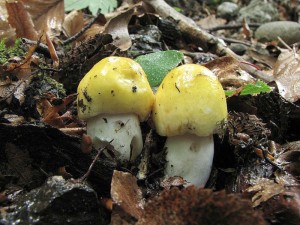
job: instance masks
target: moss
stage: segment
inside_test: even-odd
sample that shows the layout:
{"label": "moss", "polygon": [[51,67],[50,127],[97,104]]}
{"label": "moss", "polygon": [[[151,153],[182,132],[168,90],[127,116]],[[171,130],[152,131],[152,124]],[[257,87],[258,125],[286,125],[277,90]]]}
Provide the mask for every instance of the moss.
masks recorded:
{"label": "moss", "polygon": [[7,60],[13,57],[18,56],[20,57],[24,55],[25,53],[25,52],[21,47],[21,43],[22,45],[21,39],[16,39],[14,46],[10,47],[6,47],[5,43],[5,39],[1,39],[3,40],[0,40],[0,64],[7,62]]}

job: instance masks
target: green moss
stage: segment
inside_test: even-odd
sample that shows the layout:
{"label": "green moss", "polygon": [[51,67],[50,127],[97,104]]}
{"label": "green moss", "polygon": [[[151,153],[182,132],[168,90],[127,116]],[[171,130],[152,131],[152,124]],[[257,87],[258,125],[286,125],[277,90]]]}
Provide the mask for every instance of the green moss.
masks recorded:
{"label": "green moss", "polygon": [[5,39],[1,39],[3,40],[0,40],[0,64],[7,62],[7,60],[15,56],[19,56],[20,57],[24,55],[25,53],[23,49],[21,47],[21,39],[16,39],[14,46],[10,47],[6,47],[5,43]]}
{"label": "green moss", "polygon": [[40,79],[41,84],[41,88],[42,87],[47,90],[52,90],[52,93],[55,89],[57,92],[58,96],[62,97],[66,96],[66,92],[63,85],[47,75],[43,74],[39,75],[38,75]]}

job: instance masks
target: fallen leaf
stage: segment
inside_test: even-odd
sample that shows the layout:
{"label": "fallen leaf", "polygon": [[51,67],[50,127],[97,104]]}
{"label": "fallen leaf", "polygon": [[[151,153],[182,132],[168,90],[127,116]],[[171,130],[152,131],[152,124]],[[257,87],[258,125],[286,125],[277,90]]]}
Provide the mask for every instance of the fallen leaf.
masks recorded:
{"label": "fallen leaf", "polygon": [[10,25],[16,29],[16,33],[17,37],[22,37],[27,38],[31,40],[36,40],[38,39],[38,35],[34,27],[33,21],[32,20],[29,14],[24,5],[21,1],[17,1],[10,3],[6,2],[6,6],[8,14],[8,21]]}
{"label": "fallen leaf", "polygon": [[137,185],[137,181],[135,177],[129,173],[118,171],[115,170],[113,174],[111,185],[111,196],[113,200],[113,209],[114,211],[114,206],[118,206],[127,213],[137,219],[141,217],[143,213],[144,202],[140,188]]}
{"label": "fallen leaf", "polygon": [[110,19],[105,26],[103,33],[111,34],[113,38],[113,44],[117,47],[122,51],[126,51],[130,48],[132,44],[131,39],[129,35],[128,28],[128,24],[132,16],[136,10],[137,8],[141,6],[141,2],[139,3],[134,5],[127,10],[121,13],[115,17]]}
{"label": "fallen leaf", "polygon": [[221,18],[215,18],[217,17],[213,14],[211,15],[210,15],[198,21],[197,20],[197,24],[201,27],[205,29],[208,29],[222,25],[224,25],[226,22],[226,20]]}
{"label": "fallen leaf", "polygon": [[272,180],[264,178],[260,178],[254,186],[250,187],[245,191],[250,192],[256,192],[252,198],[253,206],[253,207],[257,207],[258,206],[263,202],[264,202],[277,195],[283,192],[284,192],[284,185],[280,183],[276,183]]}
{"label": "fallen leaf", "polygon": [[274,66],[274,70],[273,74],[275,79],[275,81],[278,87],[278,90],[281,96],[287,100],[293,102],[295,102],[300,99],[300,56],[298,52],[295,52],[295,50],[290,50],[292,51],[286,51],[281,53],[278,58]]}
{"label": "fallen leaf", "polygon": [[9,24],[8,19],[8,15],[6,7],[6,1],[0,1],[0,39],[3,40],[5,39],[7,44],[10,46],[14,44],[14,40],[16,36],[15,28],[14,28]]}
{"label": "fallen leaf", "polygon": [[46,0],[48,1],[42,0],[20,0],[24,5],[29,13],[33,21],[36,30],[41,33],[47,32],[51,39],[55,36],[59,35],[62,29],[62,24],[64,20],[65,13],[64,12],[64,1],[62,0]]}
{"label": "fallen leaf", "polygon": [[[49,97],[53,97],[52,99],[46,98],[42,98],[39,100],[38,107],[43,119],[41,120],[44,122],[54,127],[59,128],[65,127],[64,118],[64,116],[59,114],[62,110],[66,108],[72,102],[76,99],[77,94],[72,94],[62,99],[56,99],[52,96]],[[51,104],[50,101],[53,102],[56,100],[59,102],[54,105]]]}
{"label": "fallen leaf", "polygon": [[222,85],[225,90],[229,90],[233,88],[240,88],[240,87],[250,83],[255,83],[255,79],[250,75],[246,72],[240,68],[240,62],[233,58],[229,56],[225,56],[216,59],[209,62],[204,65],[205,66],[211,70],[219,79]]}
{"label": "fallen leaf", "polygon": [[69,37],[70,37],[74,35],[80,31],[84,26],[84,20],[83,13],[79,11],[74,10],[66,16],[63,25],[63,30],[66,36]]}

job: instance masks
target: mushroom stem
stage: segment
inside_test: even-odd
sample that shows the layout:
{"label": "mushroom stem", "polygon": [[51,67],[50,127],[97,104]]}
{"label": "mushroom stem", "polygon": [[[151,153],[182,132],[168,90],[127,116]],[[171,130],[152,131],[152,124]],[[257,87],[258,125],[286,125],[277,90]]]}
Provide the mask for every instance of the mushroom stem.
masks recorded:
{"label": "mushroom stem", "polygon": [[97,116],[87,119],[87,134],[91,136],[94,148],[101,148],[109,143],[113,146],[113,149],[118,159],[122,161],[126,160],[129,161],[133,161],[141,153],[143,145],[142,136],[138,116],[132,113],[133,114],[101,114]]}
{"label": "mushroom stem", "polygon": [[184,134],[186,135],[168,137],[165,146],[167,149],[167,153],[166,158],[167,162],[166,167],[166,176],[170,177],[173,176],[180,176],[184,179],[190,184],[200,187],[205,185],[210,175],[214,153],[214,143],[212,135],[205,137],[201,137],[191,134]]}

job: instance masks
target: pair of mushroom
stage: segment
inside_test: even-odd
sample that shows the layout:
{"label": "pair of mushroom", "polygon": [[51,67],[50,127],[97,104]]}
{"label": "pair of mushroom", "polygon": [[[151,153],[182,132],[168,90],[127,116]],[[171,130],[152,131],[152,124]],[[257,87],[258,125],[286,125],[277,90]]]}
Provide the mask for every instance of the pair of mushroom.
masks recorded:
{"label": "pair of mushroom", "polygon": [[143,144],[140,122],[146,120],[152,110],[152,117],[158,134],[168,137],[165,146],[167,150],[166,158],[167,162],[165,174],[169,176],[182,176],[188,183],[203,187],[207,181],[210,174],[214,152],[214,144],[212,135],[220,126],[227,116],[227,110],[225,94],[216,76],[208,69],[202,66],[194,64],[188,64],[177,67],[168,73],[154,95],[148,82],[146,75],[140,65],[131,59],[122,57],[107,57],[99,62],[87,73],[78,86],[78,117],[87,121],[87,134],[91,136],[95,148],[101,148],[109,142],[120,160],[135,160],[142,150]]}

